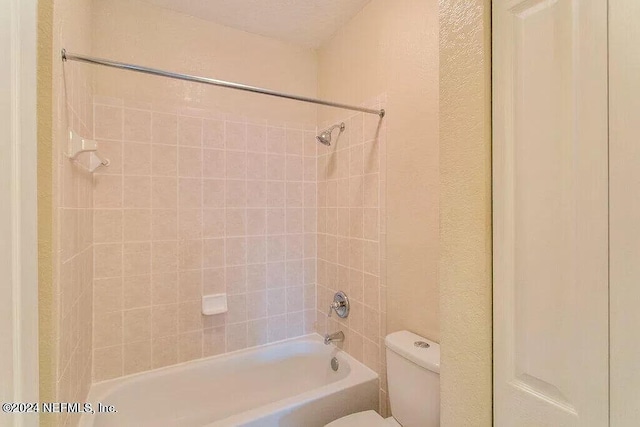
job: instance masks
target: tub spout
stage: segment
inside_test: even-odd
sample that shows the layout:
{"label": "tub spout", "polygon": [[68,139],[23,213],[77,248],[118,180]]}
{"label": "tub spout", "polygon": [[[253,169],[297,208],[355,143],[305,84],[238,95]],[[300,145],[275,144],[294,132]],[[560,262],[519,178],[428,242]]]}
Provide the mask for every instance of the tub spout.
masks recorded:
{"label": "tub spout", "polygon": [[345,338],[345,334],[341,331],[339,331],[332,334],[326,334],[324,338],[324,341],[325,345],[328,345],[335,342],[343,342]]}

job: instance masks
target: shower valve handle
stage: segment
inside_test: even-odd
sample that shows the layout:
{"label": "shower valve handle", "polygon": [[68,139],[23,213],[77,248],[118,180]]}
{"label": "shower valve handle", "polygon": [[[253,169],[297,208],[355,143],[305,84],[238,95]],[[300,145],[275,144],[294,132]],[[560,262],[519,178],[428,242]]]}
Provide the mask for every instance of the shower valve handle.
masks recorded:
{"label": "shower valve handle", "polygon": [[328,317],[331,317],[332,311],[335,311],[340,318],[345,318],[348,316],[350,307],[348,298],[344,292],[340,291],[334,295],[333,301],[330,305],[329,310]]}
{"label": "shower valve handle", "polygon": [[335,301],[330,304],[328,316],[331,317],[332,313],[333,310],[337,310],[336,311],[344,305],[344,302],[337,302]]}

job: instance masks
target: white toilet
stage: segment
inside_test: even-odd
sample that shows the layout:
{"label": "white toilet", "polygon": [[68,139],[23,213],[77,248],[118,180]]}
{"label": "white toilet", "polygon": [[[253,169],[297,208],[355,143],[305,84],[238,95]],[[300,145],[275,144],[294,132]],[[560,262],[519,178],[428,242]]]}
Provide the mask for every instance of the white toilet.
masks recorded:
{"label": "white toilet", "polygon": [[439,418],[440,394],[439,380],[440,362],[440,345],[407,331],[399,331],[385,337],[388,390],[392,416],[384,420],[376,411],[360,412],[343,417],[326,425],[325,427],[437,427],[441,424]]}

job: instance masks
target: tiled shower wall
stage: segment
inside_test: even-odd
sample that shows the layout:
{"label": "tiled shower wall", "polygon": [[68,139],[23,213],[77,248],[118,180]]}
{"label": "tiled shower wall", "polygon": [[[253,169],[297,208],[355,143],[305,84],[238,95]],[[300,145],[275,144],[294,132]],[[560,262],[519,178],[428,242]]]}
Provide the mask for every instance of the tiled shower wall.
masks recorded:
{"label": "tiled shower wall", "polygon": [[[301,335],[313,331],[316,311],[316,153],[315,130],[297,124],[276,125],[260,120],[223,116],[205,111],[135,104],[112,99],[102,99],[95,102],[95,136],[103,153],[112,163],[95,174],[94,209],[94,382]],[[201,315],[201,295],[227,292],[229,313],[214,316]]]}
{"label": "tiled shower wall", "polygon": [[[58,340],[52,345],[57,345],[56,388],[57,401],[76,402],[85,401],[91,384],[92,347],[92,276],[93,272],[92,201],[92,177],[85,167],[87,156],[82,154],[76,162],[69,160],[66,155],[67,150],[68,130],[72,129],[84,137],[91,137],[93,125],[92,94],[89,83],[91,79],[87,69],[75,67],[65,69],[58,99],[57,133],[54,142],[54,168],[53,187],[54,191],[55,257],[55,269],[57,317]],[[77,420],[79,414],[59,414],[53,422],[59,425],[73,425]]]}
{"label": "tiled shower wall", "polygon": [[[383,415],[387,414],[385,354],[384,339],[386,332],[386,288],[384,279],[385,217],[384,201],[386,125],[375,115],[359,113],[342,118],[346,125],[345,131],[329,149],[318,149],[318,262],[317,270],[318,293],[317,332],[321,334],[342,330],[345,334],[344,350],[380,375],[380,410]],[[340,319],[334,312],[331,318],[327,318],[328,308],[335,292],[342,290],[348,295],[350,302],[350,315],[345,319]],[[385,96],[366,105],[376,109],[385,104]],[[334,123],[324,123],[324,128]]]}

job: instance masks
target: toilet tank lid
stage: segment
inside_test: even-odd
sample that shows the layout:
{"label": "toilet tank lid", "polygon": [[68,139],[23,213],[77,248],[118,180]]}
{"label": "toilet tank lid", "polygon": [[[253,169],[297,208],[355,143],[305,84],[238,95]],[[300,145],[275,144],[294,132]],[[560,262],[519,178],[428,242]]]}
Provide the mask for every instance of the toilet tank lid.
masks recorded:
{"label": "toilet tank lid", "polygon": [[[440,348],[439,344],[413,333],[408,331],[398,331],[386,336],[385,340],[385,344],[388,349],[424,368],[436,373],[440,373]],[[425,343],[429,346],[424,345],[419,343]]]}

